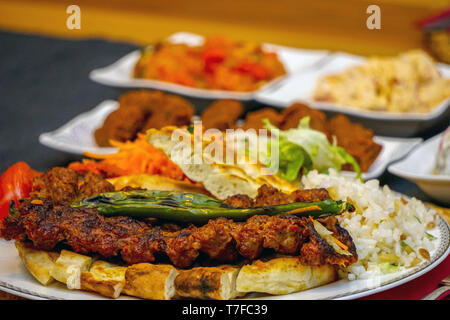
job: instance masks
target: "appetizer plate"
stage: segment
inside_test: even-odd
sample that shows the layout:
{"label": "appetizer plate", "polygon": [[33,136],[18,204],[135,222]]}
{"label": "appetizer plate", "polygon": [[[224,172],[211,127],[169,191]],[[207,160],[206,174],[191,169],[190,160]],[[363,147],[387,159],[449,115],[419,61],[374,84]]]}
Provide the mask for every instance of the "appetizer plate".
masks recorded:
{"label": "appetizer plate", "polygon": [[[340,72],[350,67],[364,63],[366,58],[343,53],[334,53],[327,60],[322,63],[320,68],[308,70],[301,73],[291,74],[280,81],[277,85],[258,92],[255,98],[258,102],[283,108],[290,106],[293,102],[302,102],[331,114],[343,113],[379,134],[391,136],[399,136],[403,137],[410,136],[432,127],[438,123],[445,121],[450,115],[450,99],[444,100],[434,109],[428,113],[397,113],[365,110],[350,106],[344,106],[326,102],[316,102],[312,97],[317,81],[324,76]],[[438,68],[444,77],[450,77],[450,66],[443,64],[438,64]]]}
{"label": "appetizer plate", "polygon": [[[248,92],[202,89],[195,88],[163,81],[146,79],[137,79],[132,76],[134,67],[140,56],[140,50],[136,50],[123,57],[109,66],[91,71],[90,76],[91,80],[105,85],[118,87],[135,88],[147,88],[163,90],[193,97],[213,99],[225,99],[250,100],[259,92],[273,85],[285,77],[280,77],[269,82],[256,91]],[[263,48],[269,51],[277,53],[286,70],[287,74],[312,68],[316,65],[327,59],[329,52],[322,50],[305,50],[271,44],[263,44]],[[175,43],[184,43],[190,45],[201,45],[205,39],[201,36],[196,34],[180,32],[169,36],[168,40]]]}
{"label": "appetizer plate", "polygon": [[[101,127],[105,119],[110,113],[118,108],[118,104],[116,101],[106,100],[90,111],[81,114],[66,124],[54,131],[41,134],[39,138],[40,143],[48,147],[69,153],[80,154],[87,151],[91,153],[104,154],[116,152],[116,148],[97,147],[94,137],[94,133],[97,128]],[[402,138],[393,138],[377,136],[374,140],[383,147],[380,154],[367,172],[362,175],[365,180],[376,178],[382,174],[389,163],[400,159],[406,155],[418,144],[423,140],[419,138],[408,139]],[[349,172],[350,175],[354,173]]]}
{"label": "appetizer plate", "polygon": [[[413,268],[382,276],[361,280],[340,280],[327,285],[300,292],[278,296],[271,296],[259,294],[252,294],[246,297],[246,299],[302,300],[307,299],[354,299],[366,296],[392,288],[412,280],[430,271],[446,258],[450,251],[449,241],[450,234],[448,225],[444,219],[440,218],[440,222],[430,233],[437,238],[436,249],[431,252],[430,260],[422,263]],[[37,282],[28,272],[21,261],[19,257],[12,241],[7,242],[0,238],[0,289],[7,292],[30,299],[61,299],[66,300],[81,299],[85,300],[100,299],[108,299],[92,293],[76,290],[69,290],[62,284],[56,282],[48,286],[44,286]],[[133,299],[130,297],[122,296],[118,299]]]}
{"label": "appetizer plate", "polygon": [[417,148],[402,160],[389,166],[388,171],[393,174],[409,180],[415,183],[426,193],[431,197],[446,204],[450,204],[450,176],[446,175],[437,175],[432,173],[435,165],[439,144],[442,134],[439,134],[426,141]]}
{"label": "appetizer plate", "polygon": [[83,154],[83,152],[89,152],[99,154],[105,154],[117,152],[117,149],[112,147],[98,147],[95,141],[94,134],[96,129],[101,127],[104,121],[109,114],[118,108],[118,102],[111,100],[106,100],[88,112],[82,113],[58,129],[47,133],[42,133],[39,137],[39,142],[44,145],[51,148],[62,151],[75,154]]}

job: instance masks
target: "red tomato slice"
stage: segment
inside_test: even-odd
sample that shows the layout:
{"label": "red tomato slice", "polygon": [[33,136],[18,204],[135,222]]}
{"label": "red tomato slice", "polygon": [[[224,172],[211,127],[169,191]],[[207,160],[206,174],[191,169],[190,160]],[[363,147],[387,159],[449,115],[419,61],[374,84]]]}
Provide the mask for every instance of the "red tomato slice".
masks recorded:
{"label": "red tomato slice", "polygon": [[27,198],[30,194],[32,187],[34,177],[40,175],[40,173],[30,168],[26,162],[17,162],[6,170],[0,177],[0,221],[9,213],[10,200],[14,200],[17,208],[19,199]]}

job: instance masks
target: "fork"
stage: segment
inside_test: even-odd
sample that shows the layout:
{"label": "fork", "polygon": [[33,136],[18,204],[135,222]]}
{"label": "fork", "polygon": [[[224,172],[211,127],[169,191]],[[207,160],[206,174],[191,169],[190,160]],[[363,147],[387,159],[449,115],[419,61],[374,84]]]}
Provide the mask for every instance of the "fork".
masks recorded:
{"label": "fork", "polygon": [[423,297],[422,300],[435,300],[443,294],[450,290],[450,275],[448,276],[442,280],[440,282],[441,287],[438,288],[429,294]]}

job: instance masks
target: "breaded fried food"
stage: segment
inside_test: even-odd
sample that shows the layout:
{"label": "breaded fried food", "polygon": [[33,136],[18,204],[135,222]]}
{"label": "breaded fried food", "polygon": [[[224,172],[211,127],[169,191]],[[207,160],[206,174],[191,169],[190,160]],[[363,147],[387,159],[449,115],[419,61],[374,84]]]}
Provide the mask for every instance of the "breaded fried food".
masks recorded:
{"label": "breaded fried food", "polygon": [[251,128],[254,129],[263,129],[264,125],[263,120],[267,118],[272,125],[279,126],[282,119],[282,116],[275,110],[271,108],[265,108],[252,112],[247,113],[243,127],[244,131]]}
{"label": "breaded fried food", "polygon": [[218,100],[212,103],[202,114],[201,118],[203,127],[206,129],[214,128],[223,131],[229,128],[232,128],[243,112],[243,108],[241,102],[233,100],[228,100]]}
{"label": "breaded fried food", "polygon": [[155,91],[140,89],[142,90],[133,90],[126,93],[122,95],[119,99],[119,104],[121,108],[132,106],[137,106],[141,108],[145,112],[146,116],[150,116],[159,109],[162,105],[165,94],[161,91]]}
{"label": "breaded fried food", "polygon": [[151,128],[159,129],[165,126],[173,125],[174,126],[183,126],[191,124],[191,119],[195,112],[195,110],[191,103],[185,99],[179,96],[166,94],[162,98],[160,103],[160,108],[153,113],[146,121],[141,130],[143,132]]}
{"label": "breaded fried food", "polygon": [[300,120],[305,117],[309,116],[310,120],[309,125],[311,129],[317,130],[322,132],[326,132],[327,126],[327,119],[325,114],[319,110],[314,109],[310,108],[306,105],[301,103],[295,103],[286,109],[281,113],[282,119],[280,125],[280,129],[285,130],[293,128],[297,128]]}
{"label": "breaded fried food", "polygon": [[119,108],[111,113],[105,120],[101,128],[97,129],[94,134],[95,139],[98,145],[102,147],[110,146],[110,140],[115,140],[121,142],[136,140],[138,132],[144,132],[150,128],[160,128],[167,125],[182,126],[190,124],[192,116],[194,115],[194,107],[185,99],[176,95],[166,94],[160,91],[140,90],[133,90],[122,95],[119,99]]}
{"label": "breaded fried food", "polygon": [[[382,147],[373,140],[374,135],[372,130],[364,128],[361,124],[353,123],[345,116],[341,115],[337,115],[330,120],[328,124],[328,129],[331,136],[335,136],[339,146],[343,147],[348,153],[356,159],[362,171],[366,172],[377,157],[380,152]],[[347,165],[344,165],[344,169],[348,170]]]}
{"label": "breaded fried food", "polygon": [[113,139],[114,140],[123,141],[134,140],[144,124],[146,119],[146,114],[138,105],[132,105],[125,108],[120,107],[109,115],[106,119],[102,127],[96,130],[94,134],[97,144],[103,147],[109,146],[109,140]]}

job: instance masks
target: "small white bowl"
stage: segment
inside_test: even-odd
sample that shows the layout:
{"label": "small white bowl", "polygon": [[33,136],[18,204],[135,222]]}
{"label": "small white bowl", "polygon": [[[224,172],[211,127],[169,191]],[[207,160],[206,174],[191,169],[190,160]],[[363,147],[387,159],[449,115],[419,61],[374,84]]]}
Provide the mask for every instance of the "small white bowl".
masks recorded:
{"label": "small white bowl", "polygon": [[437,175],[432,173],[435,165],[439,144],[442,134],[440,134],[426,141],[414,150],[404,159],[389,166],[388,171],[393,174],[411,181],[415,183],[427,194],[431,197],[445,204],[450,204],[450,175]]}

